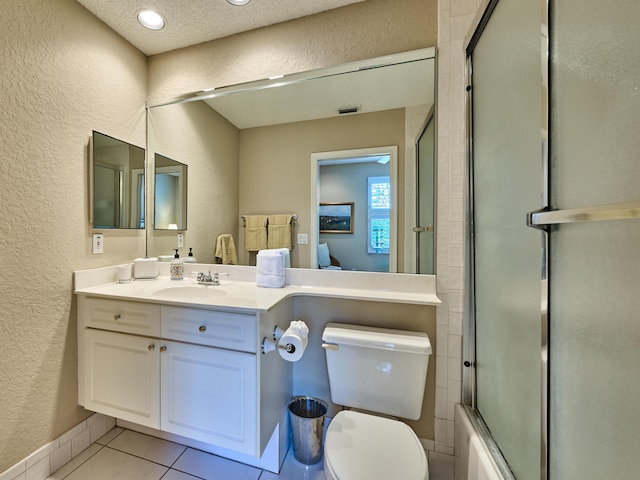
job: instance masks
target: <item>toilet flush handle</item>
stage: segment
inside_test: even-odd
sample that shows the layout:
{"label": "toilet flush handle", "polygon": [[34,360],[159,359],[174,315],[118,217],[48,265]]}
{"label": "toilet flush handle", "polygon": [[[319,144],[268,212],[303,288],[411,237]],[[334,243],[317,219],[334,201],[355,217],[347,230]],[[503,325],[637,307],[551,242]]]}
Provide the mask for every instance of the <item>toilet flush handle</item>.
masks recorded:
{"label": "toilet flush handle", "polygon": [[339,345],[335,344],[323,343],[322,346],[322,348],[329,350],[336,351],[338,351],[339,347]]}

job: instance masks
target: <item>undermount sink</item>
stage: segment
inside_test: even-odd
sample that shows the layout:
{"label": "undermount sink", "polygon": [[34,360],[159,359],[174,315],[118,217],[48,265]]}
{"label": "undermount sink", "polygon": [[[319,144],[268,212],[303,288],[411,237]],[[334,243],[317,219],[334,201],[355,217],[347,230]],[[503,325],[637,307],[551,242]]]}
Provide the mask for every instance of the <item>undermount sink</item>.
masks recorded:
{"label": "undermount sink", "polygon": [[192,285],[193,286],[174,286],[161,289],[154,293],[154,296],[169,298],[184,299],[202,299],[213,298],[227,295],[227,293],[219,287],[213,286],[200,285],[196,286]]}

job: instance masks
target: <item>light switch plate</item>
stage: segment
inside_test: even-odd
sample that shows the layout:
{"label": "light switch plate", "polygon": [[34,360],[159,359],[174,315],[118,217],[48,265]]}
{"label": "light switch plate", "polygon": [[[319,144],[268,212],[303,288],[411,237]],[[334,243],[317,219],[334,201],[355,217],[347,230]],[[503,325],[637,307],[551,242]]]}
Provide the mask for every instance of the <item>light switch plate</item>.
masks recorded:
{"label": "light switch plate", "polygon": [[178,239],[178,248],[183,248],[184,246],[184,235],[181,233],[177,235]]}
{"label": "light switch plate", "polygon": [[93,254],[102,254],[104,250],[104,238],[103,234],[93,234],[93,243],[92,250]]}
{"label": "light switch plate", "polygon": [[308,234],[302,233],[298,233],[297,236],[297,243],[301,245],[305,245],[308,244]]}

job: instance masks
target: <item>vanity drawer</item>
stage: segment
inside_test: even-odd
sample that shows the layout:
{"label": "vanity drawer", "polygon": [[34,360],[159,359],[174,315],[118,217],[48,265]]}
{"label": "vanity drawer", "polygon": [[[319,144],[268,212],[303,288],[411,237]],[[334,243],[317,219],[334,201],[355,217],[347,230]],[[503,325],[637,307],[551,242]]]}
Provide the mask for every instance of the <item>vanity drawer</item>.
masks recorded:
{"label": "vanity drawer", "polygon": [[124,301],[92,298],[79,298],[79,311],[83,317],[85,326],[100,329],[158,337],[160,333],[160,306],[149,304]]}
{"label": "vanity drawer", "polygon": [[162,339],[174,340],[247,352],[255,353],[257,348],[256,339],[256,315],[251,315],[205,310],[189,309],[173,307],[162,307]]}

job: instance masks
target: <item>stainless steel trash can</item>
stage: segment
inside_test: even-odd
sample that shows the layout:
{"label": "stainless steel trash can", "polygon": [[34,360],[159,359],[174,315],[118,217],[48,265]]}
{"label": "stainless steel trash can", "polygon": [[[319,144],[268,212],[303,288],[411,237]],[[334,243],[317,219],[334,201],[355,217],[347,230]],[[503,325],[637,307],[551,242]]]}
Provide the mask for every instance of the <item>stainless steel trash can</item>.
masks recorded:
{"label": "stainless steel trash can", "polygon": [[327,404],[323,401],[317,398],[302,396],[296,396],[291,399],[288,406],[292,430],[292,440],[294,455],[299,462],[309,465],[319,462],[322,457],[323,448],[322,443],[324,428],[324,421],[327,410]]}

